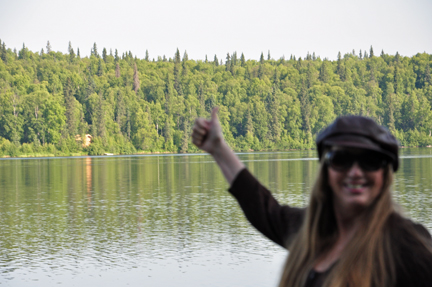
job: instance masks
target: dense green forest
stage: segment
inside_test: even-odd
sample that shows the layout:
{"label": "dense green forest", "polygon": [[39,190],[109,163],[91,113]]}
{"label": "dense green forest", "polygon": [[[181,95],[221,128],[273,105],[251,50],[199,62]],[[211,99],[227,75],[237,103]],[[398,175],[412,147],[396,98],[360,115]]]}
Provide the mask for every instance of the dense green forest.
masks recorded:
{"label": "dense green forest", "polygon": [[[129,51],[121,54],[116,50],[99,50],[96,44],[92,47],[90,57],[80,57],[80,49],[75,50],[69,42],[69,54],[53,51],[49,43],[39,52],[33,52],[24,46],[18,51],[8,48],[5,43],[0,41],[0,156],[41,155],[102,154],[106,152],[124,154],[143,152],[197,152],[190,139],[191,130],[196,117],[209,117],[212,107],[218,106],[220,119],[226,140],[236,151],[306,149],[314,147],[314,138],[319,131],[339,115],[354,114],[369,116],[388,128],[398,139],[402,146],[432,146],[432,84],[431,73],[432,55],[424,53],[409,57],[385,54],[375,55],[373,50],[339,54],[335,62],[308,53],[304,58],[293,56],[276,60],[269,55],[261,55],[260,60],[247,60],[243,54],[230,53],[223,60],[216,57],[203,60],[191,60],[185,51],[182,57],[177,48],[172,58],[160,57],[151,60],[147,52],[144,59],[139,59]],[[92,144],[84,148],[76,136],[92,134]]]}

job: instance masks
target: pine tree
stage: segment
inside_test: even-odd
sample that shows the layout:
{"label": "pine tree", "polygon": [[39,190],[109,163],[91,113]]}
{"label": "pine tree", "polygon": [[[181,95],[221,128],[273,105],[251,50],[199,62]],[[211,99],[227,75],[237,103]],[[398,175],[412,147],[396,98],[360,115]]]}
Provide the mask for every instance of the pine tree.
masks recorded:
{"label": "pine tree", "polygon": [[135,62],[134,65],[134,69],[133,82],[134,80],[133,84],[133,88],[136,94],[137,94],[139,89],[140,89],[140,84],[139,77],[137,69],[137,66]]}
{"label": "pine tree", "polygon": [[69,58],[70,62],[74,62],[73,61],[75,58],[74,48],[73,50],[71,43],[69,40],[69,45],[68,49],[69,53]]}
{"label": "pine tree", "polygon": [[214,57],[214,63],[216,67],[217,65],[218,67],[219,63],[216,53]]}
{"label": "pine tree", "polygon": [[68,135],[73,137],[77,134],[78,130],[78,128],[75,110],[75,101],[76,101],[74,96],[75,90],[72,84],[72,80],[68,77],[65,85],[63,90],[66,110],[65,112],[66,116],[66,123],[67,133]]}
{"label": "pine tree", "polygon": [[44,54],[44,49],[42,48],[40,52],[40,56],[43,56]]}
{"label": "pine tree", "polygon": [[362,50],[360,48],[359,57],[361,60],[363,58],[362,54]]}
{"label": "pine tree", "polygon": [[231,70],[230,65],[231,67],[231,62],[230,55],[231,54],[227,53],[226,62],[226,71],[230,71]]}
{"label": "pine tree", "polygon": [[190,136],[189,133],[189,124],[187,120],[185,120],[183,124],[184,128],[183,129],[183,136],[181,146],[180,153],[186,153],[188,149],[188,144]]}
{"label": "pine tree", "polygon": [[400,62],[400,56],[398,52],[397,51],[395,57],[395,61],[398,65]]}
{"label": "pine tree", "polygon": [[245,57],[243,53],[241,55],[240,62],[242,67],[244,67],[246,62],[245,59]]}
{"label": "pine tree", "polygon": [[182,61],[184,62],[188,61],[188,55],[186,50],[185,49],[184,55]]}
{"label": "pine tree", "polygon": [[384,53],[383,48],[380,55],[381,59],[382,58],[384,57]]}
{"label": "pine tree", "polygon": [[264,57],[262,52],[260,58],[260,63],[261,65],[264,64]]}
{"label": "pine tree", "polygon": [[107,58],[107,51],[105,47],[103,48],[102,57],[103,60],[106,64]]}
{"label": "pine tree", "polygon": [[118,61],[116,64],[115,75],[115,77],[118,78],[120,77],[120,69]]}
{"label": "pine tree", "polygon": [[329,75],[328,66],[327,68],[328,62],[325,60],[324,60],[320,68],[320,71],[319,78],[322,82],[327,83],[328,83],[330,78]]}
{"label": "pine tree", "polygon": [[149,53],[147,49],[146,50],[145,57],[145,61],[147,61],[148,63],[149,59]]}
{"label": "pine tree", "polygon": [[94,43],[92,51],[92,54],[96,56],[97,57],[99,57],[98,50],[97,52],[97,47],[96,43]]}
{"label": "pine tree", "polygon": [[98,67],[97,74],[98,76],[102,76],[103,74],[102,60],[100,59],[99,58]]}
{"label": "pine tree", "polygon": [[179,64],[181,60],[180,57],[179,49],[177,48],[174,59],[174,62],[175,64]]}
{"label": "pine tree", "polygon": [[77,49],[77,57],[79,60],[80,56],[80,51],[78,47]]}
{"label": "pine tree", "polygon": [[267,60],[270,61],[271,59],[270,52],[268,49],[268,55]]}
{"label": "pine tree", "polygon": [[49,41],[47,41],[46,49],[48,54],[52,53],[51,52],[51,46]]}
{"label": "pine tree", "polygon": [[432,86],[432,81],[431,76],[430,67],[429,63],[426,63],[426,65],[424,77],[424,82],[427,83]]}
{"label": "pine tree", "polygon": [[369,56],[371,59],[374,55],[373,48],[371,44],[369,55]]}
{"label": "pine tree", "polygon": [[115,57],[114,55],[115,62],[118,62],[120,60],[118,55],[118,51],[119,50],[115,49]]}
{"label": "pine tree", "polygon": [[1,58],[4,63],[7,64],[7,52],[5,44],[5,43],[4,41],[1,45]]}

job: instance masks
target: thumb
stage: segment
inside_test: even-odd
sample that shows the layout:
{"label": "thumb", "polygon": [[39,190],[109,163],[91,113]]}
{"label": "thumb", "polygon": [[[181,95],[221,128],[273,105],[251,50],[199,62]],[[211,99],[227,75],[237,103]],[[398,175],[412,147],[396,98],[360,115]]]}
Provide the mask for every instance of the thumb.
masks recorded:
{"label": "thumb", "polygon": [[213,123],[219,120],[218,119],[217,113],[219,109],[218,107],[214,107],[211,114],[211,120]]}

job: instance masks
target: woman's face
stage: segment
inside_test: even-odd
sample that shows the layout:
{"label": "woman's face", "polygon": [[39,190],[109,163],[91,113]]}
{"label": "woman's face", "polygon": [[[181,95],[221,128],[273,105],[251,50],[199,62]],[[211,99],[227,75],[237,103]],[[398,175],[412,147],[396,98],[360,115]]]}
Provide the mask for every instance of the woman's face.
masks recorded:
{"label": "woman's face", "polygon": [[[334,168],[330,164],[328,168],[329,184],[333,191],[335,208],[352,209],[352,211],[364,209],[370,205],[382,190],[383,184],[384,169],[381,167],[376,170],[370,171],[370,168],[363,168],[368,162],[369,164],[368,157],[371,161],[375,160],[375,154],[372,154],[366,150],[358,149],[344,149],[344,151],[353,151],[354,154],[351,158],[352,165],[344,168]],[[342,161],[345,158],[350,158],[349,154],[345,157],[341,157]],[[357,158],[360,160],[355,160]]]}

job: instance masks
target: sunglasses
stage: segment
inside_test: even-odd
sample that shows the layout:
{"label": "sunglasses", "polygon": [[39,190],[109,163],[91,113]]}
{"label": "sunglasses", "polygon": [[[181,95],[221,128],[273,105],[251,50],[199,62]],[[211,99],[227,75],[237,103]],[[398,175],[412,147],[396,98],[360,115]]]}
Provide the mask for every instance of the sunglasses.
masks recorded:
{"label": "sunglasses", "polygon": [[390,163],[389,158],[379,152],[363,150],[364,151],[338,150],[326,152],[325,158],[325,162],[328,166],[337,171],[348,171],[356,161],[362,170],[367,172],[376,171],[384,167]]}

